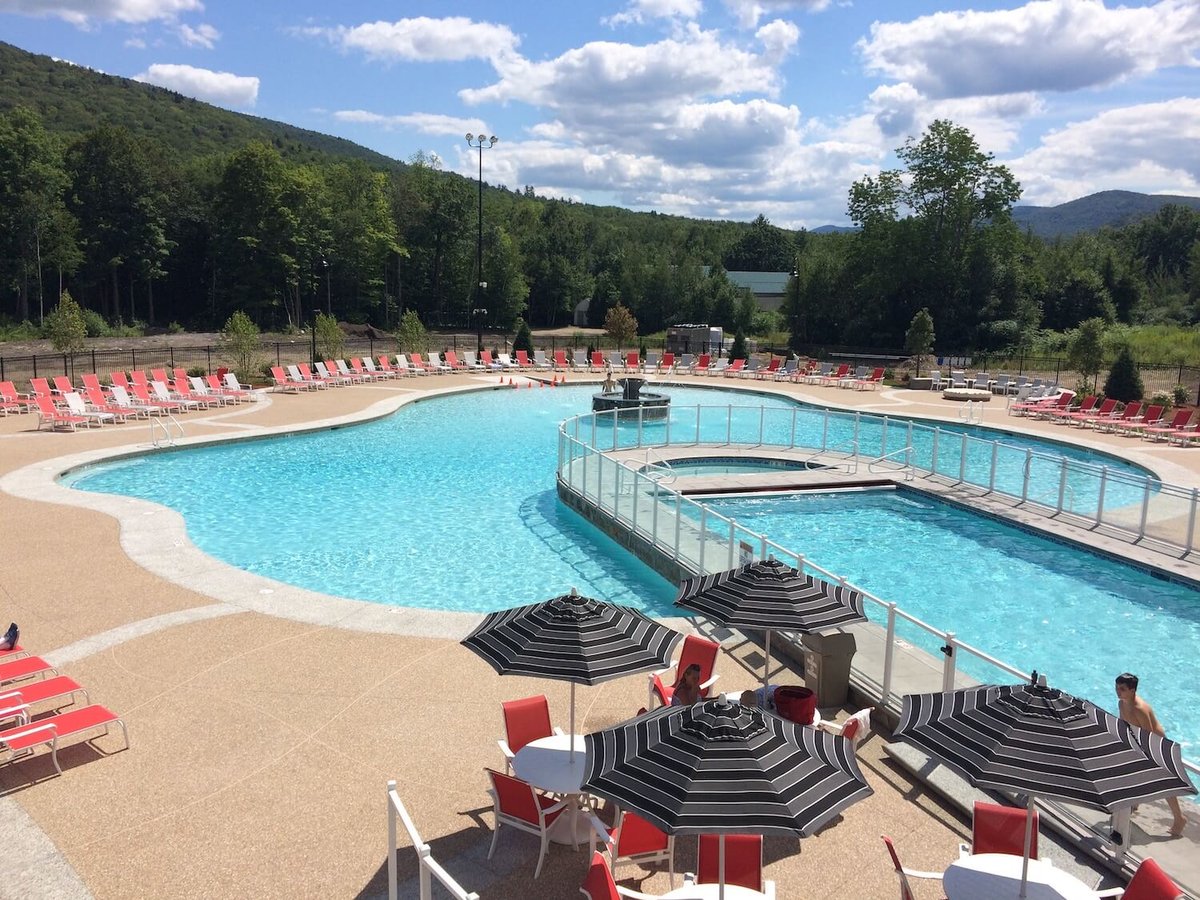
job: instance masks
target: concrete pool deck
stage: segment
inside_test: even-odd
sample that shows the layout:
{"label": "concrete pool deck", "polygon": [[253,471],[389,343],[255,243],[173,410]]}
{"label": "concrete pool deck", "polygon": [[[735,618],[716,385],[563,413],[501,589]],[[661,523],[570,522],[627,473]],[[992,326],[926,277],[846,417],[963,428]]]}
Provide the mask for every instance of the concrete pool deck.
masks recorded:
{"label": "concrete pool deck", "polygon": [[[21,624],[23,645],[58,665],[129,722],[130,750],[114,735],[60,751],[64,774],[56,777],[46,756],[0,768],[0,830],[6,841],[0,897],[375,897],[386,893],[386,782],[392,778],[435,857],[472,890],[488,898],[577,897],[586,854],[553,847],[540,879],[531,880],[536,841],[506,829],[494,860],[485,860],[492,820],[482,767],[499,765],[500,700],[545,692],[557,724],[565,724],[568,684],[501,677],[456,643],[473,618],[320,599],[222,567],[180,540],[178,516],[122,499],[68,504],[53,481],[63,458],[147,448],[152,436],[144,421],[68,434],[36,433],[35,415],[0,418],[0,591],[5,615]],[[954,859],[970,825],[884,755],[881,735],[863,744],[859,755],[875,793],[813,839],[767,841],[767,877],[776,880],[780,897],[895,897],[895,880],[878,834],[892,833],[906,866],[939,871]],[[501,388],[499,377],[454,374],[295,395],[268,395],[269,402],[182,416],[187,440],[213,436],[250,437],[298,427],[320,427],[390,410],[409,399],[448,389]],[[1200,486],[1200,452],[1007,417],[1001,403],[984,409],[985,423],[1116,451],[1174,483]],[[684,378],[685,383],[770,391],[866,411],[937,416],[955,423],[961,406],[931,393],[883,389],[877,393],[723,378]],[[577,693],[583,732],[620,722],[646,702],[645,680],[633,676]],[[739,644],[720,666],[725,691],[754,685],[756,647]],[[406,845],[400,855],[402,896],[413,896],[415,856]],[[1200,823],[1193,818],[1183,839],[1161,845],[1196,855]],[[680,840],[679,869],[693,868],[694,844]],[[667,877],[658,873],[640,884],[642,891],[665,892]],[[289,539],[285,522],[277,534],[245,536],[247,540]],[[1144,829],[1154,838],[1160,822],[1147,818]],[[934,896],[933,885],[920,885],[919,897]]]}

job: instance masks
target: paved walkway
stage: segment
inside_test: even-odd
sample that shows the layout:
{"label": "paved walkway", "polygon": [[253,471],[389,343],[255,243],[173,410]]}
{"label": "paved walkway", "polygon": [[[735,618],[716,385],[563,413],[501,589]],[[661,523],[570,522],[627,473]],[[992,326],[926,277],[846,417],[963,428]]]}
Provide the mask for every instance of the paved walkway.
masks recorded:
{"label": "paved walkway", "polygon": [[[482,767],[501,762],[494,741],[502,733],[499,700],[546,692],[558,721],[566,717],[567,684],[501,677],[456,643],[475,618],[334,601],[247,575],[203,557],[187,542],[177,515],[134,502],[69,492],[53,483],[54,474],[100,453],[145,450],[152,434],[144,422],[68,434],[37,433],[32,415],[0,418],[0,610],[22,625],[23,643],[57,663],[128,721],[132,748],[122,753],[119,735],[63,749],[59,777],[44,756],[0,769],[0,830],[6,850],[0,877],[0,897],[374,897],[385,893],[386,835],[385,784],[392,778],[438,859],[483,897],[576,897],[585,855],[555,847],[538,882],[531,880],[536,843],[526,835],[504,833],[495,860],[485,860],[491,821]],[[969,830],[959,815],[882,754],[883,737],[875,734],[860,751],[874,794],[813,839],[767,841],[768,876],[777,881],[780,897],[893,898],[897,889],[878,834],[892,833],[908,866],[943,869]],[[298,395],[271,395],[265,403],[185,416],[187,440],[253,436],[383,414],[429,391],[501,387],[497,378],[450,375]],[[786,386],[785,393],[864,409],[954,418],[958,410],[937,397],[887,389],[876,394]],[[645,681],[633,677],[577,692],[582,731],[613,725],[645,703]],[[1099,446],[1116,446],[1169,481],[1200,485],[1200,452],[1071,432]],[[754,665],[739,666],[740,647],[721,664],[723,689],[753,686]],[[987,408],[984,420],[1018,430],[1061,432]],[[409,851],[401,855],[402,882],[411,886],[416,862]],[[776,390],[763,382],[709,379],[724,386]],[[693,845],[680,841],[680,869],[691,868]],[[641,882],[644,891],[666,890],[665,874]],[[937,896],[936,886],[922,885],[920,897]]]}

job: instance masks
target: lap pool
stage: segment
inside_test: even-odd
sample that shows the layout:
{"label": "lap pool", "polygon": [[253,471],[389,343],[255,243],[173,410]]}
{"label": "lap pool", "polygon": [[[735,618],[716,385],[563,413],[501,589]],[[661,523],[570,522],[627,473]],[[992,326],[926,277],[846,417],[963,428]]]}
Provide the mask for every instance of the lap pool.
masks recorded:
{"label": "lap pool", "polygon": [[[553,485],[559,421],[588,411],[594,386],[552,389],[492,391],[426,399],[378,421],[328,431],[155,454],[78,470],[64,479],[78,489],[141,497],[181,512],[191,540],[203,551],[245,570],[323,593],[386,604],[480,612],[534,601],[575,586],[583,593],[670,615],[676,588],[558,502]],[[1118,645],[1071,646],[1056,639],[1048,651],[1022,645],[1026,638],[1001,614],[980,624],[1007,642],[997,655],[1018,665],[1044,657],[1057,685],[1103,701],[1117,672],[1138,665],[1127,649],[1137,645],[1147,654],[1147,692],[1174,736],[1195,742],[1200,733],[1200,721],[1185,735],[1168,694],[1149,684],[1150,671],[1196,657],[1152,626],[1143,632],[1145,603],[1124,590],[1137,571],[1121,565],[1098,576],[1097,557],[1062,547],[1064,560],[1043,561],[1030,578],[1060,577],[1080,582],[1103,580],[1114,593],[1110,602],[1085,618],[1115,617],[1128,624]],[[910,600],[869,579],[866,571],[894,556],[894,542],[871,532],[882,525],[848,504],[838,523],[865,554],[854,566],[828,551],[795,546],[816,562],[908,607]],[[669,388],[674,406],[736,406],[733,415],[758,415],[759,406],[786,419],[798,405],[784,398],[698,388]],[[946,566],[940,553],[929,552],[927,573],[911,573],[931,599],[961,595],[962,570]],[[1065,652],[1079,655],[1109,685],[1097,695],[1088,684],[1068,683],[1056,658]],[[983,637],[958,624],[956,603],[946,602],[941,611],[917,612],[933,624],[956,630],[964,641],[986,647]],[[1177,595],[1172,603],[1198,620],[1196,591],[1159,581]],[[992,525],[970,515],[965,523],[954,523],[948,535],[980,533]],[[970,571],[972,582],[987,583],[1013,564],[1002,554],[995,559],[1000,572]],[[1063,449],[1048,443],[1006,436],[1005,443],[1053,452]],[[932,552],[951,538],[942,533],[926,542]],[[783,532],[773,526],[761,528],[777,540]],[[1086,451],[1064,451],[1081,460],[1093,456]],[[1180,688],[1195,678],[1179,673]]]}

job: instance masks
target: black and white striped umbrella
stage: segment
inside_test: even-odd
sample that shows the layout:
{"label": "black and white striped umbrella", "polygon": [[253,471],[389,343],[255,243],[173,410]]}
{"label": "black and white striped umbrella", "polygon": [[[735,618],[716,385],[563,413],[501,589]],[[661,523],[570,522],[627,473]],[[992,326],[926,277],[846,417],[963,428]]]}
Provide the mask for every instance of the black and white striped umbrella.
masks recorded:
{"label": "black and white striped umbrella", "polygon": [[500,674],[517,674],[571,682],[571,734],[575,732],[575,684],[593,685],[625,675],[667,667],[682,635],[635,609],[582,596],[572,589],[571,593],[530,605],[490,613],[462,642],[489,663]]}
{"label": "black and white striped umbrella", "polygon": [[[690,706],[663,707],[609,729],[584,736],[587,758],[582,790],[631,809],[669,834],[695,833],[812,834],[846,808],[873,793],[862,774],[849,741],[814,728],[801,726],[759,709],[712,698]],[[721,842],[722,871],[725,842]]]}
{"label": "black and white striped umbrella", "polygon": [[[1048,797],[1108,811],[1115,806],[1195,792],[1182,763],[1180,746],[1172,740],[1133,726],[1090,702],[1038,683],[1036,672],[1030,684],[973,687],[942,693],[905,695],[900,721],[892,737],[911,743],[961,773],[975,786],[1027,794],[1026,869],[1029,855],[1035,797]],[[1022,897],[1027,872],[1023,868]]]}
{"label": "black and white striped umbrella", "polygon": [[767,685],[770,662],[770,643],[772,630],[789,630],[807,634],[815,634],[845,625],[866,621],[863,594],[850,588],[821,580],[774,559],[750,562],[732,570],[686,579],[681,582],[675,605],[699,613],[724,626],[764,629],[766,638],[763,686]]}

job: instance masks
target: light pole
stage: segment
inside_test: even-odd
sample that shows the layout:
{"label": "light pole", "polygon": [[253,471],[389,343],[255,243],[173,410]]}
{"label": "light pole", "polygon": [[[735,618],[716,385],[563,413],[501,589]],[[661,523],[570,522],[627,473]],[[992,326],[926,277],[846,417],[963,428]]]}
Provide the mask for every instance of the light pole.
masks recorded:
{"label": "light pole", "polygon": [[330,268],[328,260],[322,257],[321,263],[324,270],[327,290],[327,315],[332,315],[331,308],[330,274]]}
{"label": "light pole", "polygon": [[495,135],[488,137],[466,133],[466,140],[469,146],[478,151],[479,166],[478,173],[478,224],[477,247],[477,290],[475,307],[473,311],[477,322],[477,351],[482,353],[483,347],[482,335],[483,327],[483,318],[487,313],[483,307],[483,294],[488,284],[483,280],[482,265],[482,249],[483,245],[482,228],[483,199],[482,184],[482,166],[483,150],[492,148],[499,140]]}

